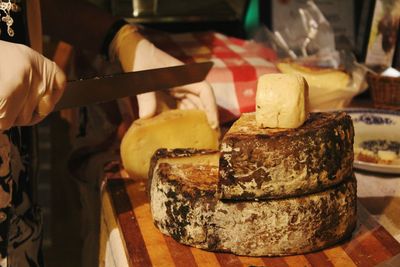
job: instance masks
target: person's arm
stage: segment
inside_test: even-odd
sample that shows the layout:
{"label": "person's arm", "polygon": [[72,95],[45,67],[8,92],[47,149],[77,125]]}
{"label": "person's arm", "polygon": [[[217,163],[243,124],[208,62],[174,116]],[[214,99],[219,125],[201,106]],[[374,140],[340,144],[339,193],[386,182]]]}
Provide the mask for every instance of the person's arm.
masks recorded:
{"label": "person's arm", "polygon": [[94,51],[100,51],[105,38],[112,25],[120,18],[115,17],[103,10],[87,2],[78,0],[70,0],[66,1],[62,0],[41,0],[42,21],[44,34],[48,35],[52,37],[69,43],[73,46]]}
{"label": "person's arm", "polygon": [[[54,0],[42,0],[43,25],[44,33],[56,38],[66,41],[76,47],[102,52],[111,58],[115,58],[119,60],[124,71],[135,71],[184,64],[182,62],[169,55],[156,47],[138,33],[136,26],[128,24],[116,29],[113,26],[119,19],[98,8],[81,0],[58,1]],[[177,102],[178,109],[200,109],[205,111],[212,127],[217,128],[219,123],[216,104],[214,94],[211,87],[207,82],[203,82],[171,89],[170,93]],[[154,91],[146,94],[138,95],[139,117],[144,118],[155,116],[157,112],[157,99]],[[106,39],[107,46],[103,47]]]}

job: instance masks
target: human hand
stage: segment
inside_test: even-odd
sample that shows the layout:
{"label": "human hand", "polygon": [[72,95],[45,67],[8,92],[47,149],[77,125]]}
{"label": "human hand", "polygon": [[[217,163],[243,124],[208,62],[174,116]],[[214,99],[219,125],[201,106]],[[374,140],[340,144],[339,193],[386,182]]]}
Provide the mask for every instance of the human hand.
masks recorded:
{"label": "human hand", "polygon": [[0,82],[1,86],[0,93],[0,130],[6,130],[14,126],[23,126],[35,124],[40,121],[51,112],[62,94],[65,86],[66,80],[64,73],[58,68],[55,62],[51,61],[32,49],[23,45],[0,41],[0,56],[1,60],[0,67]]}
{"label": "human hand", "polygon": [[[184,64],[182,62],[164,52],[156,47],[150,42],[144,38],[138,33],[136,28],[130,25],[123,26],[115,37],[110,46],[110,54],[119,58],[124,71],[137,71],[155,68],[174,66]],[[210,126],[214,129],[219,127],[217,108],[214,94],[210,85],[205,81],[201,82],[174,88],[170,89],[169,94],[176,100],[178,109],[198,109],[202,110],[206,113]],[[136,96],[138,100],[139,114],[139,118],[147,118],[156,115],[157,111],[157,99],[155,91]]]}

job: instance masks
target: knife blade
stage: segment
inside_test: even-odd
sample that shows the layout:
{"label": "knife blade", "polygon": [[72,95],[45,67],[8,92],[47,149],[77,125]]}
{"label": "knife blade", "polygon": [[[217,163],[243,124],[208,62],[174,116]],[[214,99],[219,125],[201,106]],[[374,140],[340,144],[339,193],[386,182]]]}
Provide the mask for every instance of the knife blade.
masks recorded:
{"label": "knife blade", "polygon": [[162,90],[197,82],[203,81],[207,75],[213,64],[212,62],[204,62],[200,63],[194,63],[176,66],[123,73],[85,79],[76,80],[67,82],[66,88],[61,98],[54,108],[54,111],[70,108],[105,102],[128,96],[131,96],[152,91]]}

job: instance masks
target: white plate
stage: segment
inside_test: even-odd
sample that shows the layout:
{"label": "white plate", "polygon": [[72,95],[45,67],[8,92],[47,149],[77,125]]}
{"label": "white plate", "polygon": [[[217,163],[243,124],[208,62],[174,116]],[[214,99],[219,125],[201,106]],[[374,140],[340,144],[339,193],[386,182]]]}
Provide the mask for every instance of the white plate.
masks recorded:
{"label": "white plate", "polygon": [[[352,118],[355,130],[354,147],[355,147],[368,143],[371,150],[376,149],[383,144],[391,143],[391,147],[389,150],[399,153],[400,145],[400,112],[386,110],[372,109],[347,109],[345,110]],[[355,160],[354,163],[354,167],[359,169],[376,172],[387,173],[400,174],[400,164],[378,164]]]}

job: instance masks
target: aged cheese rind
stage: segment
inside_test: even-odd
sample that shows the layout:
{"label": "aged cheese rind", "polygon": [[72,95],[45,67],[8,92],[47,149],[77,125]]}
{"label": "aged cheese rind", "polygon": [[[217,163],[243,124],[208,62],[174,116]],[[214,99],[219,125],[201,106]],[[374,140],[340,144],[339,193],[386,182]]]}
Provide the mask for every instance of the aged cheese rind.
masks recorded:
{"label": "aged cheese rind", "polygon": [[[160,149],[153,156],[151,162],[151,167],[149,171],[148,190],[150,198],[150,204],[154,223],[159,228],[161,232],[172,237],[179,242],[201,248],[207,248],[212,246],[207,244],[211,235],[207,231],[214,229],[207,226],[209,219],[212,215],[213,211],[209,209],[209,205],[216,204],[216,191],[217,187],[216,180],[218,176],[218,160],[219,152],[211,150],[179,149],[170,150]],[[196,157],[203,157],[207,161],[209,157],[213,158],[210,164],[201,160],[195,160]],[[192,168],[195,162],[199,163],[196,168]],[[190,162],[185,162],[188,158]]]}
{"label": "aged cheese rind", "polygon": [[292,198],[257,201],[220,201],[216,193],[218,176],[218,167],[210,165],[177,164],[165,162],[155,165],[150,181],[150,204],[154,222],[161,232],[172,237],[181,243],[211,251],[220,251],[229,252],[240,255],[257,256],[271,256],[300,254],[322,249],[349,237],[356,224],[356,179],[351,175],[341,183],[322,192]]}
{"label": "aged cheese rind", "polygon": [[239,118],[225,135],[222,141],[221,148],[219,179],[219,188],[222,199],[258,199],[281,198],[316,192],[336,184],[352,173],[353,151],[353,141],[354,131],[350,116],[343,112],[332,112],[328,113],[310,113],[309,119],[300,127],[296,129],[260,129],[256,125],[253,113],[244,114]]}

